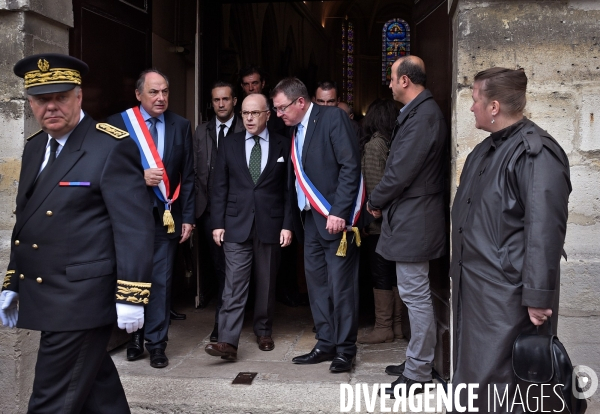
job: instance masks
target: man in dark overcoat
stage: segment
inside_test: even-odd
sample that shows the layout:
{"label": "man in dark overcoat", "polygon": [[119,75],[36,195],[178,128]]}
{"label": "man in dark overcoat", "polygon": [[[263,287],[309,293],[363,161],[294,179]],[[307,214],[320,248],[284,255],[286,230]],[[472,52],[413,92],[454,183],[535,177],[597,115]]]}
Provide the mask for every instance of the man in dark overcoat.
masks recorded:
{"label": "man in dark overcoat", "polygon": [[16,203],[16,223],[12,234],[10,261],[0,296],[0,316],[4,325],[42,331],[28,413],[129,413],[127,401],[114,363],[106,350],[115,320],[122,329],[131,332],[144,325],[144,306],[150,296],[150,279],[153,226],[150,201],[145,186],[136,145],[126,132],[105,124],[99,124],[81,110],[81,78],[88,70],[86,63],[65,55],[47,53],[24,58],[15,65],[14,72],[25,79],[26,91],[32,113],[43,129],[30,137],[25,145]]}
{"label": "man in dark overcoat", "polygon": [[399,295],[408,308],[411,328],[411,337],[406,354],[406,362],[398,367],[391,367],[399,377],[387,391],[392,396],[394,386],[402,383],[406,384],[407,389],[414,384],[431,382],[433,361],[436,342],[436,323],[432,305],[429,281],[429,261],[441,257],[446,251],[446,232],[444,204],[444,175],[446,164],[447,127],[442,113],[429,90],[425,88],[426,75],[423,61],[414,55],[398,59],[393,65],[390,86],[395,100],[404,104],[392,135],[392,141],[383,178],[371,193],[367,208],[377,217],[383,216],[381,235],[376,250],[385,259],[396,262],[396,272]]}

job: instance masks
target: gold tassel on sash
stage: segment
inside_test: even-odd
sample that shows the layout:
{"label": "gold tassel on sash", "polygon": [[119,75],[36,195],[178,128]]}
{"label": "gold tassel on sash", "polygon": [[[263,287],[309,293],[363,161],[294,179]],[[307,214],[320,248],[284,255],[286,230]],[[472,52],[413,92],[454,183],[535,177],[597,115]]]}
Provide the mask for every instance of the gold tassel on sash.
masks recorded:
{"label": "gold tassel on sash", "polygon": [[346,255],[347,249],[346,230],[344,230],[343,233],[342,238],[340,242],[340,244],[336,253],[336,256],[343,257],[347,256]]}
{"label": "gold tassel on sash", "polygon": [[[336,253],[336,256],[343,257],[347,256],[346,255],[347,249],[347,239],[346,234],[347,230],[344,230],[340,244]],[[355,236],[356,244],[359,248],[361,244],[360,232],[358,228],[356,227],[352,227],[351,229]]]}
{"label": "gold tassel on sash", "polygon": [[163,225],[168,227],[167,228],[167,233],[174,233],[175,231],[175,224],[171,213],[169,209],[165,209],[163,217]]}

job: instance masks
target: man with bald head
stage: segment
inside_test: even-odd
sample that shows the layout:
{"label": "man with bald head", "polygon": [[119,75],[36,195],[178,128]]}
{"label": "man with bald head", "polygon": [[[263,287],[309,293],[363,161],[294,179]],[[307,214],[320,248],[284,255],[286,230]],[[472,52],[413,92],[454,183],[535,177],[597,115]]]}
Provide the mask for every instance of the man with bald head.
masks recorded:
{"label": "man with bald head", "polygon": [[393,390],[397,385],[405,384],[407,393],[415,385],[415,393],[423,392],[423,385],[432,380],[432,366],[436,341],[436,326],[429,283],[429,261],[440,257],[446,253],[446,230],[444,206],[444,190],[447,144],[447,129],[445,120],[430,91],[425,88],[426,77],[424,62],[414,55],[398,59],[393,65],[390,86],[394,99],[404,105],[398,117],[383,178],[370,194],[367,209],[376,218],[384,216],[380,238],[375,251],[385,259],[396,262],[398,292],[408,309],[411,328],[411,339],[408,345],[405,362],[399,366],[387,366],[386,373],[400,376],[385,392],[393,397]]}
{"label": "man with bald head", "polygon": [[214,242],[225,250],[226,274],[218,325],[218,342],[206,345],[205,351],[209,354],[228,360],[235,360],[244,317],[244,312],[252,268],[255,274],[256,294],[254,314],[254,331],[260,351],[271,351],[275,346],[271,336],[275,297],[275,281],[281,257],[281,248],[289,245],[292,237],[292,219],[287,187],[287,164],[290,152],[289,140],[267,129],[267,124],[270,114],[267,99],[263,94],[249,94],[243,101],[241,114],[246,131],[233,134],[221,144],[218,152],[211,198],[212,208],[211,219]]}

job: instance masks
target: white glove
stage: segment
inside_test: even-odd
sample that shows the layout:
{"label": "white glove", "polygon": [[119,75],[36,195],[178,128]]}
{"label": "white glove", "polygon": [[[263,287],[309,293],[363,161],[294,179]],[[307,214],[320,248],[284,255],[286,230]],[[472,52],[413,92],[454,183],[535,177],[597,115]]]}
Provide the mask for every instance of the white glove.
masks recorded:
{"label": "white glove", "polygon": [[127,333],[131,333],[136,331],[142,328],[144,324],[144,306],[140,305],[126,304],[120,303],[116,303],[117,321],[119,329],[125,329]]}
{"label": "white glove", "polygon": [[18,300],[18,293],[10,290],[5,290],[0,293],[0,318],[3,325],[12,328],[16,327],[17,322],[18,318],[18,310],[17,306]]}

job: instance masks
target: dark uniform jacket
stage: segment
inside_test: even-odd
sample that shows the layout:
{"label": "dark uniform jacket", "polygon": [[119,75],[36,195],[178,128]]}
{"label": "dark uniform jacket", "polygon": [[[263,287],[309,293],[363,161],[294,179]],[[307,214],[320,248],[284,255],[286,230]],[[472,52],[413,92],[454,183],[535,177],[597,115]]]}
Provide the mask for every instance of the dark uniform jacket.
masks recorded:
{"label": "dark uniform jacket", "polygon": [[383,218],[380,238],[376,251],[387,260],[403,262],[424,262],[440,257],[446,252],[446,236],[444,192],[446,164],[447,128],[443,115],[429,90],[424,90],[406,106],[397,119],[397,124],[392,134],[392,141],[383,178],[370,195],[370,202],[373,207],[382,209]]}
{"label": "dark uniform jacket", "polygon": [[244,243],[249,237],[253,223],[256,227],[258,237],[263,243],[280,244],[280,233],[282,229],[292,230],[291,209],[288,194],[286,169],[290,154],[289,140],[278,134],[269,132],[269,153],[265,167],[255,184],[252,179],[246,159],[244,131],[230,136],[219,146],[213,191],[210,195],[212,204],[211,223],[213,229],[225,229],[224,242]]}
{"label": "dark uniform jacket", "polygon": [[[43,160],[48,138],[47,133],[38,133],[25,144],[17,198],[16,221],[11,240],[11,259],[2,288],[19,292],[19,310],[18,327],[43,331],[67,331],[89,329],[110,324],[116,321],[115,301],[133,304],[147,304],[150,287],[149,279],[151,272],[154,228],[150,201],[145,185],[136,144],[128,137],[118,139],[95,128],[97,123],[86,115],[69,137],[57,158],[28,199],[27,193],[33,185]],[[58,184],[66,182],[84,182],[90,185],[72,185]]]}
{"label": "dark uniform jacket", "polygon": [[[164,151],[162,160],[169,178],[171,193],[168,197],[173,197],[177,187],[181,182],[180,195],[171,205],[171,212],[175,225],[175,232],[168,235],[169,238],[181,238],[182,223],[195,224],[194,203],[195,205],[194,182],[193,147],[190,122],[184,118],[168,110],[164,114],[165,124]],[[126,130],[123,119],[120,113],[109,116],[107,122],[121,129]],[[155,198],[159,216],[163,217],[165,207],[155,194],[154,187],[147,186],[147,190],[154,201]],[[138,161],[141,166],[141,161],[138,150]]]}
{"label": "dark uniform jacket", "polygon": [[[197,219],[206,211],[210,211],[209,195],[214,178],[214,168],[216,164],[217,144],[218,131],[216,129],[216,117],[210,121],[196,127],[194,142],[195,189],[196,195],[195,210]],[[227,132],[226,137],[235,133],[244,131],[244,126],[242,120],[235,114],[231,125]]]}
{"label": "dark uniform jacket", "polygon": [[[527,307],[552,308],[555,329],[558,314],[560,258],[565,238],[568,212],[568,197],[571,190],[568,159],[561,147],[551,136],[529,120],[524,120],[493,134],[475,147],[466,160],[452,210],[452,257],[451,272],[453,291],[452,297],[454,326],[454,383],[479,383],[481,411],[487,411],[487,384],[501,384],[500,395],[504,390],[504,384],[509,384],[509,401],[513,399],[513,373],[511,364],[512,346],[520,332],[535,333],[536,329],[529,319]],[[500,412],[508,412],[505,406]]]}

